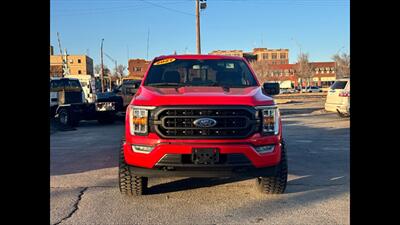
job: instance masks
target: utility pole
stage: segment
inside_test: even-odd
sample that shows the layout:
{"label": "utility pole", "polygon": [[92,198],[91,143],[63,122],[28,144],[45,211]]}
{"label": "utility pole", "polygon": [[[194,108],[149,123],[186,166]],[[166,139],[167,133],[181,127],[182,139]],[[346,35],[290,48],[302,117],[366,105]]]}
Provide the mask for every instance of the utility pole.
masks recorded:
{"label": "utility pole", "polygon": [[200,12],[199,14],[200,5],[199,0],[196,0],[196,42],[197,54],[201,54],[200,35]]}
{"label": "utility pole", "polygon": [[104,37],[101,42],[101,82],[102,94],[104,91],[104,72],[103,57],[103,45]]}

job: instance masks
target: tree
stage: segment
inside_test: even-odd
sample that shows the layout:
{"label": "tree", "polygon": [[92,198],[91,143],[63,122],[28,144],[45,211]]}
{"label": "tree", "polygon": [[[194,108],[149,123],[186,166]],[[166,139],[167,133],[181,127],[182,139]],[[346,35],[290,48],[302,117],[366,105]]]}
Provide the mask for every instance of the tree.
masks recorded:
{"label": "tree", "polygon": [[345,78],[349,78],[350,76],[350,55],[343,53],[342,55],[336,54],[332,56],[332,59],[335,61],[336,79]]}
{"label": "tree", "polygon": [[125,74],[124,73],[127,67],[123,65],[122,66],[121,64],[117,66],[116,71],[113,72],[115,72],[115,76],[116,75],[119,77],[123,77]]}
{"label": "tree", "polygon": [[[102,65],[98,64],[94,67],[95,74],[101,74],[101,66]],[[104,70],[104,74],[105,76],[110,75],[111,75],[111,72],[106,65],[103,66]]]}
{"label": "tree", "polygon": [[300,84],[302,83],[303,79],[306,80],[307,84],[307,86],[309,86],[311,78],[313,77],[314,73],[312,68],[309,62],[309,58],[308,53],[300,53],[298,56],[296,68],[296,70],[298,78],[300,78]]}
{"label": "tree", "polygon": [[262,83],[266,82],[268,79],[269,81],[272,76],[271,75],[272,72],[268,63],[266,62],[268,61],[257,61],[253,60],[255,61],[250,61],[250,64],[254,71],[256,75],[258,80]]}

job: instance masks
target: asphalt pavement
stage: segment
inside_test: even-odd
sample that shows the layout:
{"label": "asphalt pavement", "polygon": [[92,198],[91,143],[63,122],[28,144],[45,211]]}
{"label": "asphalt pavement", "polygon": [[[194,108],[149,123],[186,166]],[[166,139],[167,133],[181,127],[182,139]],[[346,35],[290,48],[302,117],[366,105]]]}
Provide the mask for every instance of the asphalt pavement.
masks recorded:
{"label": "asphalt pavement", "polygon": [[349,119],[339,117],[333,113],[327,113],[322,110],[323,100],[312,102],[281,105],[284,135],[288,148],[289,179],[286,191],[283,195],[264,195],[255,190],[255,179],[239,179],[217,178],[210,179],[178,178],[161,178],[149,179],[150,194],[136,198],[130,198],[119,194],[117,179],[118,171],[118,156],[121,138],[124,132],[124,125],[121,120],[111,125],[101,125],[96,122],[82,122],[78,128],[69,130],[52,132],[50,138],[51,174],[50,224],[349,224]]}

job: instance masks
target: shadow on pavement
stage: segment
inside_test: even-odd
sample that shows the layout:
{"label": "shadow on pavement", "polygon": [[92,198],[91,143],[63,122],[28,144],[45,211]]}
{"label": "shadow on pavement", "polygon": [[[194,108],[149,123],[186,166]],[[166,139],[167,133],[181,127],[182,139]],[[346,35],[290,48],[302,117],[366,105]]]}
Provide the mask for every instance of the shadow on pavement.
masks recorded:
{"label": "shadow on pavement", "polygon": [[281,108],[280,111],[281,115],[285,115],[302,114],[309,114],[318,111],[322,110],[324,108],[318,107],[314,107],[316,108]]}
{"label": "shadow on pavement", "polygon": [[251,179],[252,178],[184,178],[186,179],[176,180],[171,182],[159,184],[150,187],[147,194],[149,195],[156,194],[162,194],[171,192],[175,192],[188,190],[200,188],[209,187],[225,184],[230,183]]}

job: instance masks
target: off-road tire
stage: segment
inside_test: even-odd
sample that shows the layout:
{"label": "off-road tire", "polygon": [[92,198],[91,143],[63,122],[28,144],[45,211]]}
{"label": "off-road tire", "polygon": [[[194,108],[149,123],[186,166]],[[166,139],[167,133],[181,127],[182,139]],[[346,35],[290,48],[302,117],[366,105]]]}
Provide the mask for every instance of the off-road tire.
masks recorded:
{"label": "off-road tire", "polygon": [[267,177],[260,177],[256,178],[256,183],[257,187],[262,193],[269,194],[281,194],[285,191],[287,183],[288,169],[286,151],[284,142],[282,142],[282,147],[281,160],[279,165],[278,166],[275,176]]}
{"label": "off-road tire", "polygon": [[338,110],[337,111],[338,116],[342,118],[346,118],[350,117],[350,112],[348,113],[343,113]]}
{"label": "off-road tire", "polygon": [[72,110],[70,110],[66,108],[61,108],[58,113],[58,120],[59,124],[63,127],[75,127],[79,125],[79,120],[77,120],[71,111]]}
{"label": "off-road tire", "polygon": [[148,178],[146,177],[135,176],[135,175],[131,173],[129,167],[125,162],[123,150],[123,146],[122,146],[120,151],[119,162],[119,188],[121,193],[125,195],[132,196],[140,196],[145,194],[147,190],[148,182]]}

